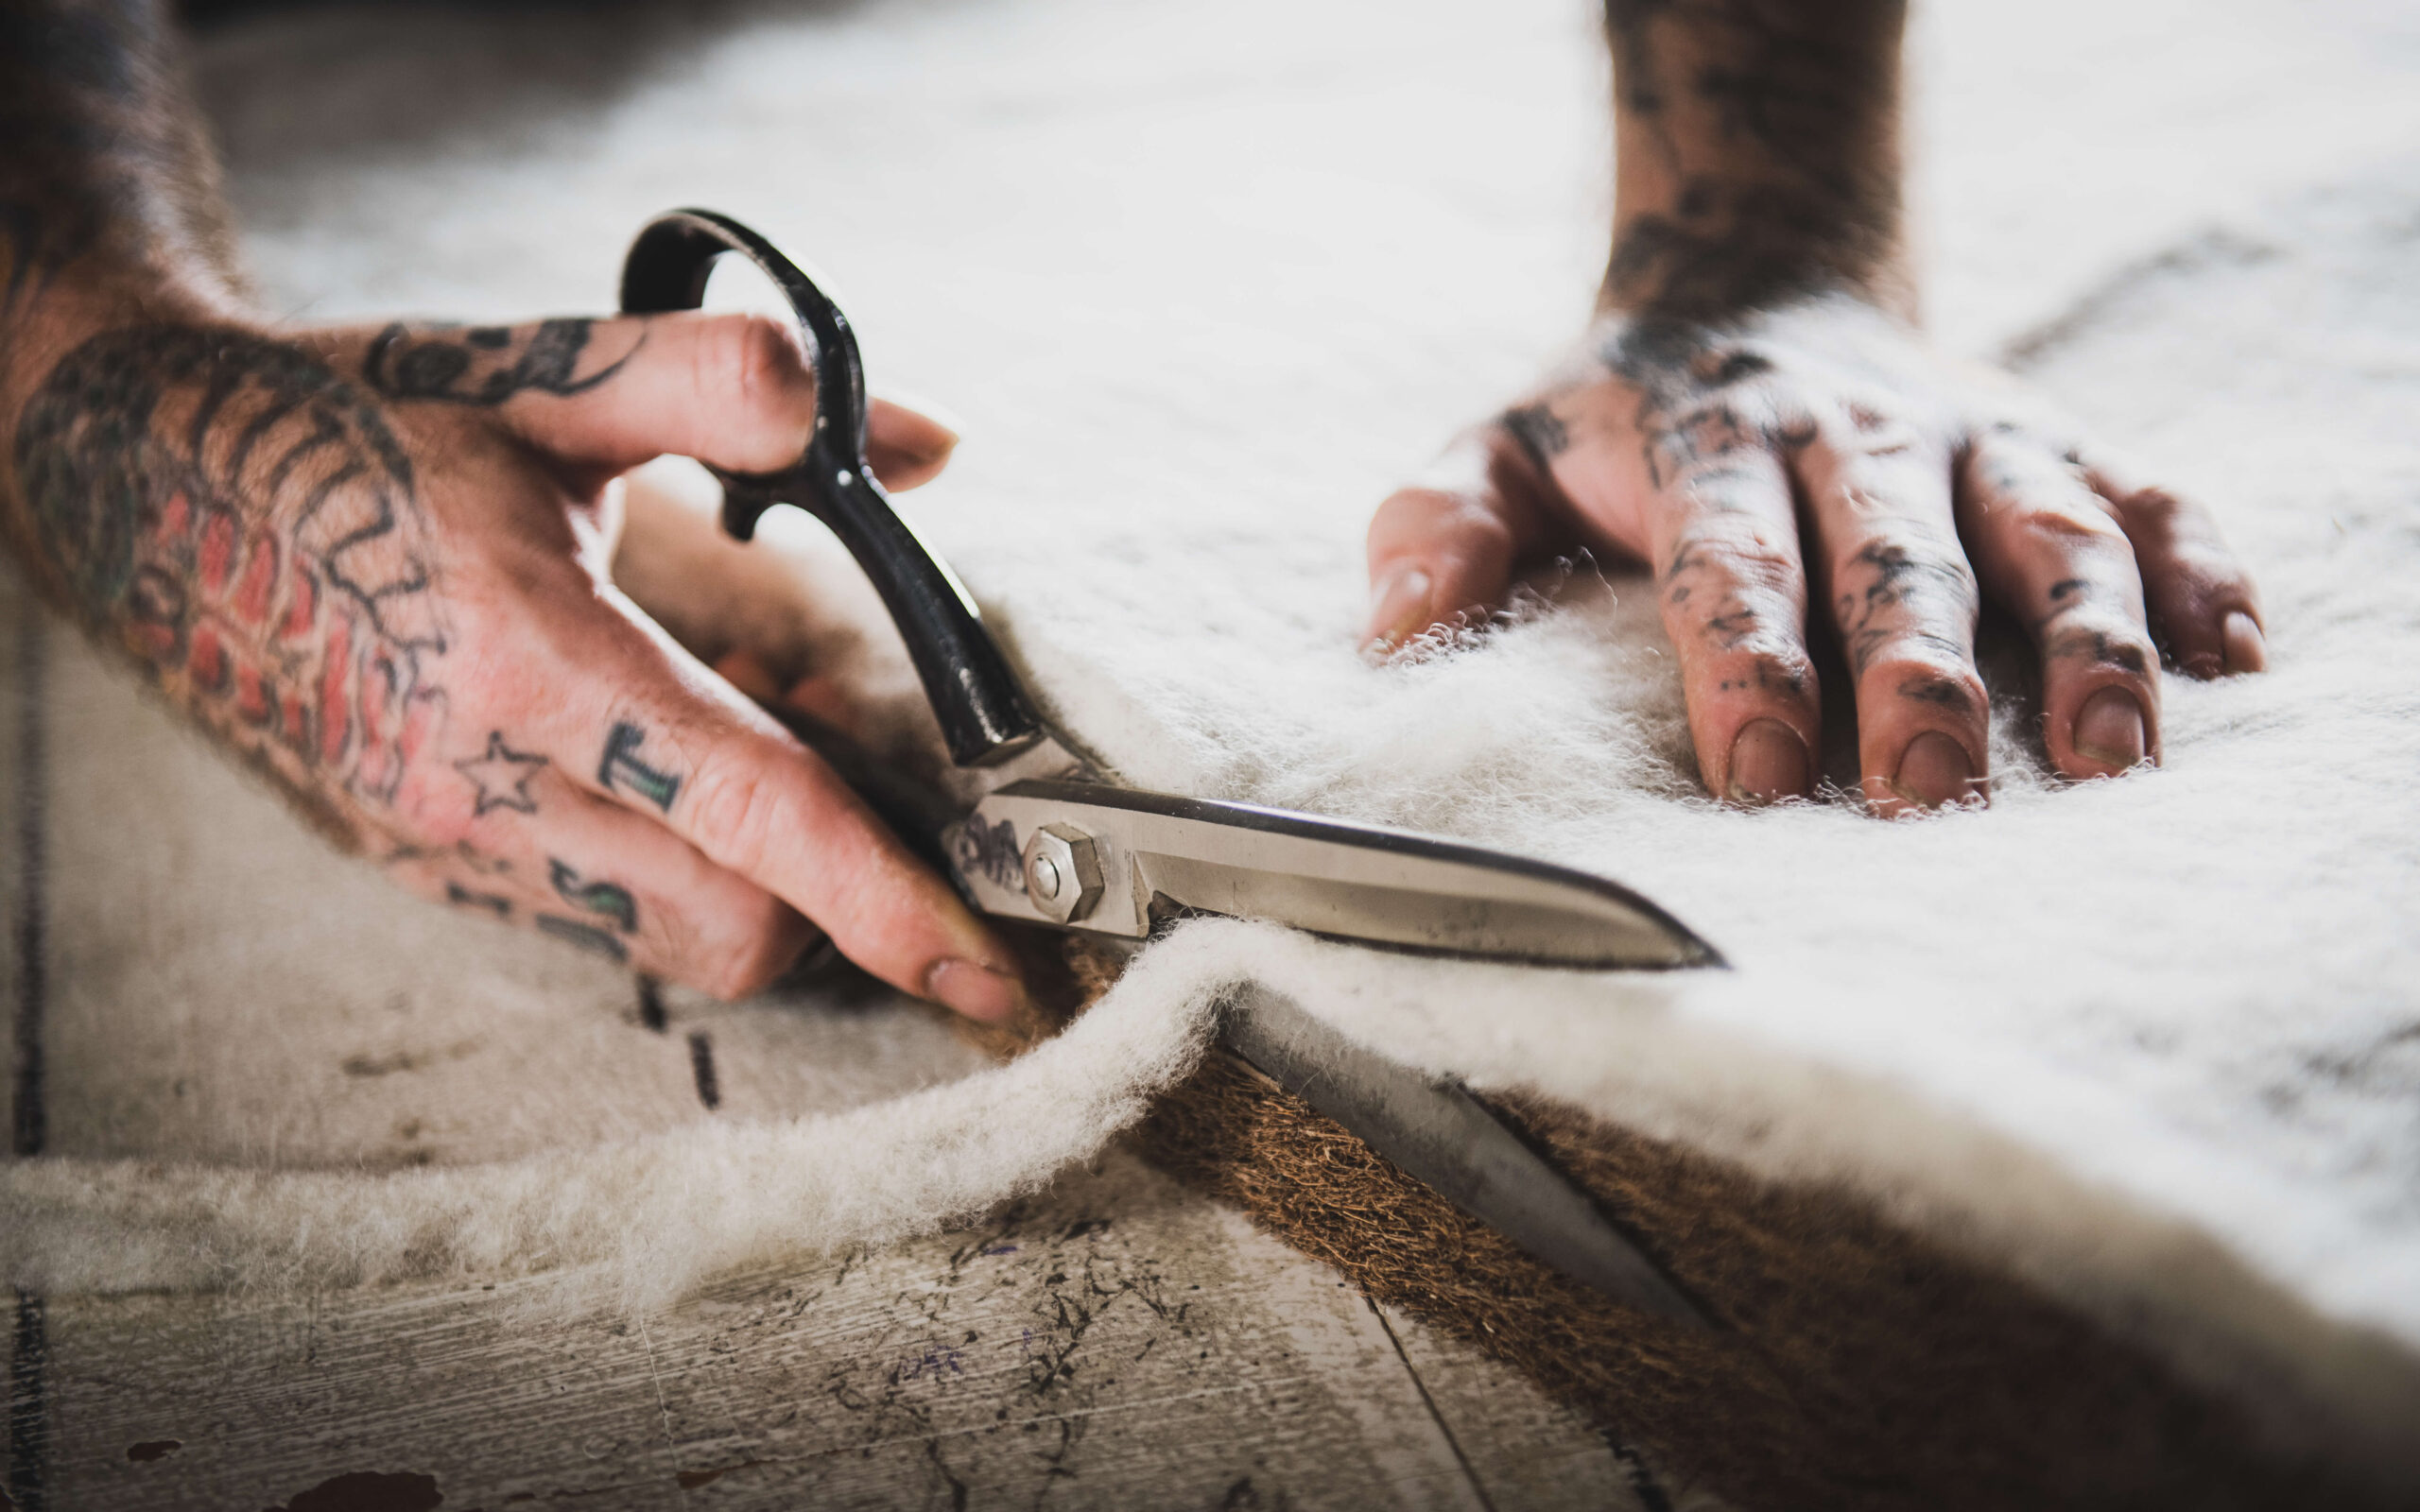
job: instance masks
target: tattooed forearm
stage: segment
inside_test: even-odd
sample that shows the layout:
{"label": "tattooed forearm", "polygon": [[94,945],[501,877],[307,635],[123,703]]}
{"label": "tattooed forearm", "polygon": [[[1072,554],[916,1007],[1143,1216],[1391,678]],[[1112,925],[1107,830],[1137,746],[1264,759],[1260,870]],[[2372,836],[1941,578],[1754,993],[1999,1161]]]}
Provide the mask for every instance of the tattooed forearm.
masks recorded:
{"label": "tattooed forearm", "polygon": [[1898,47],[1905,0],[1607,0],[1606,22],[1615,56],[1620,177],[1616,233],[1602,297],[1607,307],[1693,320],[1716,319],[1818,289],[1846,287],[1871,293],[1895,282],[1899,237]]}
{"label": "tattooed forearm", "polygon": [[15,475],[45,561],[92,629],[123,644],[164,690],[290,787],[386,802],[443,715],[444,698],[431,674],[447,643],[432,592],[434,557],[409,459],[373,401],[299,348],[229,329],[160,327],[106,333],[63,358],[25,406],[12,448]]}
{"label": "tattooed forearm", "polygon": [[591,389],[614,377],[637,348],[580,377],[579,369],[596,323],[588,318],[558,318],[524,329],[388,326],[373,342],[363,364],[363,379],[377,392],[394,399],[441,401],[474,406],[493,406],[527,390],[569,397]]}
{"label": "tattooed forearm", "polygon": [[139,271],[149,283],[185,284],[223,300],[229,291],[232,238],[216,187],[216,168],[180,83],[165,6],[141,0],[0,0],[0,356],[9,352],[10,327],[24,321],[65,269],[91,265],[97,275]]}

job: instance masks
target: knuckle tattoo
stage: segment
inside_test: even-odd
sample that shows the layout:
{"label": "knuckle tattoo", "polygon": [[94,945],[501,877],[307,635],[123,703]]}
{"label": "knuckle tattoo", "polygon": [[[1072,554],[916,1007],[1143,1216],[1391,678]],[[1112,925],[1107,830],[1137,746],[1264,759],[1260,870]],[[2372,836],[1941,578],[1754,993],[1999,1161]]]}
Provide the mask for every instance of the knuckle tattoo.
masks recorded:
{"label": "knuckle tattoo", "polygon": [[1894,690],[1899,696],[1962,713],[1973,713],[1979,706],[1979,698],[1968,680],[1945,676],[1927,670],[1909,674],[1900,679]]}
{"label": "knuckle tattoo", "polygon": [[1813,686],[1813,666],[1803,651],[1791,646],[1771,644],[1754,647],[1746,665],[1717,680],[1717,688],[1723,692],[1756,692],[1803,701]]}
{"label": "knuckle tattoo", "polygon": [[584,878],[578,869],[561,859],[549,857],[549,883],[560,899],[571,907],[610,920],[622,934],[631,935],[638,931],[638,908],[631,892],[617,883]]}
{"label": "knuckle tattoo", "polygon": [[618,721],[610,729],[597,771],[597,782],[609,792],[628,792],[654,805],[661,812],[668,814],[677,800],[683,784],[683,776],[653,765],[637,754],[646,740],[646,730],[635,722]]}
{"label": "knuckle tattoo", "polygon": [[576,376],[597,322],[589,318],[555,318],[527,328],[388,325],[372,342],[363,365],[363,381],[375,391],[390,399],[441,402],[474,407],[494,407],[526,391],[562,397],[576,396],[602,386],[617,375],[647,341],[645,328],[629,352],[585,377]]}
{"label": "knuckle tattoo", "polygon": [[1886,650],[1904,644],[1931,643],[1953,649],[1957,663],[1966,661],[1966,648],[1929,627],[1945,623],[1970,628],[1980,608],[1974,573],[1962,553],[1931,546],[1913,547],[1898,541],[1877,541],[1861,547],[1837,574],[1842,585],[1834,601],[1835,617],[1845,641],[1853,672],[1861,679]]}
{"label": "knuckle tattoo", "polygon": [[2148,641],[2130,627],[2123,628],[2077,623],[2058,629],[2048,638],[2043,648],[2045,660],[2113,667],[2138,677],[2147,677],[2158,664],[2156,653]]}
{"label": "knuckle tattoo", "polygon": [[507,895],[472,887],[450,878],[444,884],[444,899],[449,905],[470,908],[490,913],[499,919],[510,920],[513,916],[512,900]]}

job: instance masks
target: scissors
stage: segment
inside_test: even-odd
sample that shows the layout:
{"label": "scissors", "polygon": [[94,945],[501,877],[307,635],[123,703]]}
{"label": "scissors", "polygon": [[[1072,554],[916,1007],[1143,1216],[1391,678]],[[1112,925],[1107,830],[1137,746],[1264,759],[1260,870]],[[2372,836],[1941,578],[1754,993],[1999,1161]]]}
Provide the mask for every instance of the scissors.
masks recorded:
{"label": "scissors", "polygon": [[[784,296],[810,341],[818,381],[816,428],[801,461],[776,473],[720,471],[723,528],[743,542],[777,504],[803,508],[824,524],[856,558],[899,628],[955,765],[1004,776],[969,809],[810,719],[788,722],[911,847],[938,865],[976,910],[999,919],[1080,934],[1122,955],[1180,917],[1202,914],[1268,921],[1357,944],[1479,960],[1580,970],[1720,968],[1720,954],[1667,912],[1619,883],[1577,870],[1428,835],[1283,810],[1136,790],[1046,720],[991,635],[967,588],[892,504],[866,462],[866,398],[860,353],[847,318],[800,267],[752,229],[718,213],[689,208],[657,216],[627,253],[619,296],[624,312],[642,315],[700,307],[716,263],[734,254],[755,266]],[[1219,1010],[1223,1046],[1458,1206],[1563,1274],[1663,1317],[1705,1328],[1704,1314],[1582,1191],[1457,1081],[1434,1079],[1360,1047],[1285,996],[1254,983],[1230,994]]]}

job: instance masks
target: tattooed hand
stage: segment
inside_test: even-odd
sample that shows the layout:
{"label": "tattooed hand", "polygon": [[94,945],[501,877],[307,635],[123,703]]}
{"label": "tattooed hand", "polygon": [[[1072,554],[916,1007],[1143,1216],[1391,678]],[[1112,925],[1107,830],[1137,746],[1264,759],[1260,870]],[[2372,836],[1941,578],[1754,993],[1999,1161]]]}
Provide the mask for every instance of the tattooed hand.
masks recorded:
{"label": "tattooed hand", "polygon": [[1597,330],[1588,360],[1470,438],[1461,455],[1461,479],[1397,493],[1372,524],[1373,634],[1388,644],[1500,600],[1517,563],[1582,546],[1649,562],[1680,662],[1701,770],[1711,791],[1749,804],[1810,792],[1819,733],[1816,673],[1806,646],[1810,612],[1836,629],[1854,685],[1865,795],[1881,813],[1962,800],[1984,792],[1988,705],[1972,657],[1979,588],[2031,627],[2043,655],[2045,736],[2053,764],[2070,778],[2114,775],[2158,756],[2159,643],[2196,676],[2258,668],[2262,652],[2254,588],[2201,509],[2136,475],[2003,380],[1950,369],[1878,312],[1845,301],[1819,301],[1716,330],[1613,318]]}
{"label": "tattooed hand", "polygon": [[[130,651],[166,696],[279,784],[327,829],[427,896],[526,924],[579,947],[728,996],[752,991],[786,967],[821,925],[854,960],[896,985],[983,1019],[1010,1013],[1020,993],[1010,955],[808,751],[644,616],[606,576],[620,472],[667,451],[750,472],[795,461],[813,425],[814,376],[786,327],[754,318],[687,315],[473,329],[406,327],[281,335],[230,325],[131,325],[92,336],[58,361],[21,404],[9,457],[43,563],[94,630]],[[877,403],[872,414],[874,468],[894,488],[937,472],[955,438],[915,412]]]}
{"label": "tattooed hand", "polygon": [[1742,803],[1809,794],[1820,730],[1809,615],[1836,628],[1854,685],[1863,793],[1885,815],[1982,799],[1987,790],[1987,704],[1972,654],[1981,593],[2031,627],[2043,657],[2044,737],[2053,765],[2070,778],[2116,775],[2159,757],[2159,649],[2194,676],[2258,670],[2266,659],[2256,590],[2204,510],[2140,477],[2003,377],[1954,368],[1921,344],[1899,229],[1896,52],[1904,8],[1893,0],[1607,0],[1616,75],[1616,229],[1598,322],[1571,368],[1461,442],[1436,478],[1387,500],[1369,531],[1373,644],[1382,648],[1498,605],[1520,566],[1581,547],[1647,562],[1681,663],[1698,764],[1710,790]]}

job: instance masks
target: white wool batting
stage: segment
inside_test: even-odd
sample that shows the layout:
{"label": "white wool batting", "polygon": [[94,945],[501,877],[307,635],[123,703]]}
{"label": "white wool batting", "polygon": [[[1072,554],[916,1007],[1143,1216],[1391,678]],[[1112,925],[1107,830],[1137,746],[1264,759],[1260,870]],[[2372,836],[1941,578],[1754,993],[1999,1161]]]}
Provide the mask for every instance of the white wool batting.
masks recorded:
{"label": "white wool batting", "polygon": [[[2045,775],[2022,648],[1996,645],[1992,809],[1885,826],[1837,801],[1732,813],[1699,790],[1670,657],[1644,578],[1583,561],[1501,626],[1403,666],[1358,659],[1359,534],[1372,505],[1450,430],[1504,400],[1579,320],[1602,251],[1602,66],[1584,3],[1132,8],[1037,2],[769,20],[607,78],[578,76],[532,127],[523,80],[475,88],[495,39],[545,19],[338,16],[229,33],[202,70],[229,129],[237,207],[279,307],[332,320],[404,307],[496,319],[604,299],[618,245],[651,212],[700,201],[745,215],[835,274],[873,372],[940,391],[966,420],[964,454],[915,504],[1064,721],[1138,784],[1424,828],[1608,873],[1657,899],[1725,951],[1735,971],[1627,979],[1411,962],[1214,924],[1157,945],[1070,1035],[1014,1065],[927,1086],[961,1063],[912,1026],[858,1037],[858,1088],[768,1082],[764,1108],[850,1110],[793,1120],[614,1124],[674,1073],[583,1049],[544,941],[506,946],[433,910],[361,925],[385,894],[163,754],[143,791],[60,799],[143,865],[60,854],[63,919],[144,910],[60,974],[57,1159],[0,1174],[0,1258],[21,1284],[129,1288],[568,1267],[642,1304],[739,1262],[913,1232],[1030,1187],[1094,1151],[1193,1062],[1221,984],[1263,975],[1359,1041],[1485,1087],[1526,1087],[1779,1179],[1828,1182],[2128,1332],[2305,1435],[2420,1473],[2420,168],[2370,155],[2420,130],[2420,57],[2287,7],[1947,7],[1935,16],[1939,305],[1952,347],[1979,351],[2064,308],[2018,354],[2056,397],[2212,504],[2262,580],[2273,662],[2266,677],[2164,684],[2164,769],[2076,787]],[[386,136],[354,117],[368,79],[415,101],[435,77],[493,107],[457,134]],[[121,688],[62,694],[96,764],[152,739]],[[779,1068],[839,1022],[750,1009],[706,1022]],[[396,1087],[488,1066],[436,1126]],[[349,984],[370,960],[417,974],[393,1012]],[[456,1127],[424,1171],[296,1170],[414,1157]],[[1826,772],[1853,779],[1845,720],[1831,728]],[[628,984],[598,971],[579,988],[617,1005]],[[565,1090],[571,1062],[626,1081]]]}

